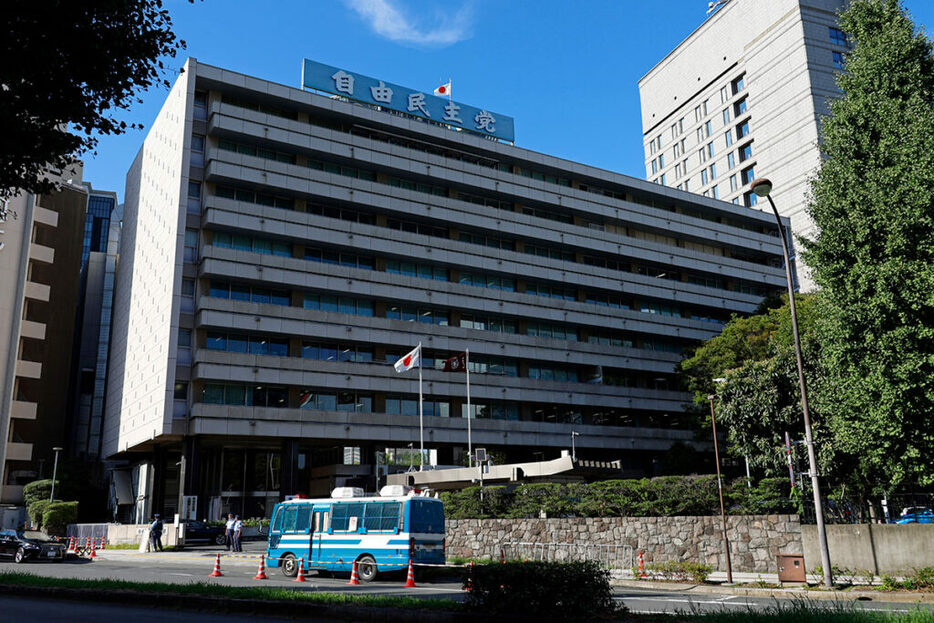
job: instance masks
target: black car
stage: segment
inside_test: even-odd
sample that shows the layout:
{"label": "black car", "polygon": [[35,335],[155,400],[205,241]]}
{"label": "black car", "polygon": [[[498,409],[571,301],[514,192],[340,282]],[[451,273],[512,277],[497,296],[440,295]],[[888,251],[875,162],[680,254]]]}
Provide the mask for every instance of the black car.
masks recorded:
{"label": "black car", "polygon": [[225,545],[225,529],[220,527],[208,525],[203,522],[195,520],[185,520],[185,543],[202,542],[212,543],[218,545]]}
{"label": "black car", "polygon": [[12,558],[17,564],[29,560],[50,560],[58,562],[63,562],[65,558],[65,546],[53,540],[43,532],[37,531],[30,531],[2,530],[0,534],[0,556],[7,556]]}

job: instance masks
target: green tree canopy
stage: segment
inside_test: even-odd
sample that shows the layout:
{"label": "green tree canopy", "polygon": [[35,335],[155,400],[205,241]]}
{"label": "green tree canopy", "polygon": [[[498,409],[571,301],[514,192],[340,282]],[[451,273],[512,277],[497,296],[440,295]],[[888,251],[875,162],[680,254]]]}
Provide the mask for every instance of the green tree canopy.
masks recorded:
{"label": "green tree canopy", "polygon": [[845,56],[845,70],[837,80],[845,96],[831,104],[831,116],[822,122],[822,147],[826,157],[813,183],[809,212],[819,231],[815,240],[806,241],[805,259],[821,289],[824,311],[821,330],[822,365],[828,381],[814,397],[815,408],[826,418],[839,448],[859,460],[857,471],[878,487],[934,484],[934,328],[934,72],[931,42],[917,30],[897,0],[855,0],[841,16],[841,26],[856,44]]}
{"label": "green tree canopy", "polygon": [[0,199],[21,188],[37,194],[51,192],[54,186],[43,175],[48,168],[65,169],[75,157],[95,147],[99,134],[122,134],[129,127],[114,114],[140,101],[138,93],[156,84],[170,85],[164,75],[164,58],[173,57],[184,44],[171,31],[171,19],[160,0],[109,0],[95,2],[6,0],[3,11],[4,21],[0,47]]}

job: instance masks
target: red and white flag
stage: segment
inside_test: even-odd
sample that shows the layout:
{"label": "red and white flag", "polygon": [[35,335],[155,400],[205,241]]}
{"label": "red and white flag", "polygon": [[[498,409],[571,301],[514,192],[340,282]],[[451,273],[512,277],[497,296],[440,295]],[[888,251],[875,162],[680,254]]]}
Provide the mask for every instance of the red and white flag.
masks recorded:
{"label": "red and white flag", "polygon": [[452,88],[451,80],[449,80],[448,83],[441,85],[435,89],[433,93],[436,96],[452,98],[451,92]]}
{"label": "red and white flag", "polygon": [[420,351],[421,345],[417,346],[410,352],[398,360],[394,365],[396,372],[401,373],[411,369],[419,365],[421,353]]}

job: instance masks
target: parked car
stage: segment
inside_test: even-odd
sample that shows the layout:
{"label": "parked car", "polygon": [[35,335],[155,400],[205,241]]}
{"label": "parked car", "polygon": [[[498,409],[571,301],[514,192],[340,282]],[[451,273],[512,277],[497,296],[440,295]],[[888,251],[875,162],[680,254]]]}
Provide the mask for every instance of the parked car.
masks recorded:
{"label": "parked car", "polygon": [[186,520],[185,537],[186,543],[203,542],[221,545],[225,545],[225,529],[217,526],[213,526],[197,520]]}
{"label": "parked car", "polygon": [[10,557],[17,563],[21,563],[27,560],[53,560],[57,562],[63,562],[65,558],[65,546],[53,540],[43,532],[37,531],[30,531],[2,530],[0,534],[0,555]]}
{"label": "parked car", "polygon": [[934,511],[928,507],[906,507],[902,512],[899,518],[894,522],[901,525],[915,523],[924,524],[934,524]]}

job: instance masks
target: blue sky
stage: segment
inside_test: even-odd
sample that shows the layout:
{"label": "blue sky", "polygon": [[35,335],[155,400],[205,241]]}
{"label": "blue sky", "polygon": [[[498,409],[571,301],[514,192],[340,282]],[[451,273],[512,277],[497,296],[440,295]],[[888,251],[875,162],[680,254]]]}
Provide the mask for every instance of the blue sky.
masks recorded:
{"label": "blue sky", "polygon": [[[415,89],[429,90],[452,77],[454,100],[515,117],[517,146],[643,178],[644,174],[638,79],[706,19],[707,0],[277,0],[273,1],[209,0],[192,4],[182,0],[166,0],[178,35],[187,42],[187,50],[168,64],[176,71],[189,55],[203,62],[298,88],[302,61],[305,57]],[[85,179],[97,188],[116,190],[122,201],[126,173],[145,136],[146,129],[101,139],[96,155],[85,154]],[[166,89],[153,89],[123,118],[149,126],[166,96]],[[934,1],[905,0],[917,24],[934,24]]]}

